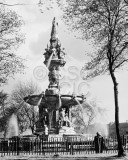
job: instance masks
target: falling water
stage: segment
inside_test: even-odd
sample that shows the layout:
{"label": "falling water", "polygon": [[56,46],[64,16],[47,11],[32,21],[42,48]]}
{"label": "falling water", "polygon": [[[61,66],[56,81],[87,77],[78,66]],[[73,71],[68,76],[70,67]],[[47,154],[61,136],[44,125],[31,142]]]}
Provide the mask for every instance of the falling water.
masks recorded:
{"label": "falling water", "polygon": [[[101,134],[101,135],[106,136],[108,136],[108,128],[107,124],[103,123],[103,118],[100,114],[100,118],[98,122],[97,117],[96,117],[94,126],[92,126],[94,127],[88,130],[88,134],[92,134],[90,135],[95,134],[98,132],[102,133]],[[75,98],[75,99],[77,103],[80,107],[82,113],[84,113],[83,107],[82,106],[79,101]],[[99,116],[99,113],[97,113],[97,116]],[[84,120],[83,114],[82,117]],[[86,105],[91,105],[89,104],[88,104]]]}
{"label": "falling water", "polygon": [[8,125],[6,137],[9,138],[10,138],[14,136],[18,136],[19,134],[19,130],[18,125],[17,116],[14,114],[13,113],[8,122]]}
{"label": "falling water", "polygon": [[51,61],[52,58],[54,53],[53,51],[49,58],[46,66],[49,68]]}
{"label": "falling water", "polygon": [[103,136],[108,136],[109,133],[108,132],[109,130],[107,124],[101,122],[99,123],[96,122],[93,126],[94,127],[90,127],[88,130],[88,134],[96,135],[97,131],[98,132]]}
{"label": "falling water", "polygon": [[[81,112],[82,113],[84,113],[83,108],[79,101],[75,98],[76,101],[79,106],[80,106]],[[84,120],[83,114],[82,115],[82,119]]]}
{"label": "falling water", "polygon": [[83,108],[79,101],[75,98],[75,99],[77,103],[80,107],[81,108],[81,112],[83,112]]}

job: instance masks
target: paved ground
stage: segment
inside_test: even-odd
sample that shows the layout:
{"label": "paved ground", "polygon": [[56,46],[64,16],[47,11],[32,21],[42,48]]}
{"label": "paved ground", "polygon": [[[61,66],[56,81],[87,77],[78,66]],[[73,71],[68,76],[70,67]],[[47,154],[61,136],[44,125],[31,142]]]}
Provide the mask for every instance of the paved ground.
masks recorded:
{"label": "paved ground", "polygon": [[128,160],[128,153],[125,157],[119,158],[118,158],[116,154],[95,154],[91,155],[92,154],[88,155],[77,155],[79,156],[75,155],[76,156],[72,155],[73,156],[69,155],[61,156],[62,157],[58,156],[54,155],[55,156],[39,156],[35,155],[29,156],[8,156],[0,157],[0,160],[70,160],[68,159],[73,160]]}

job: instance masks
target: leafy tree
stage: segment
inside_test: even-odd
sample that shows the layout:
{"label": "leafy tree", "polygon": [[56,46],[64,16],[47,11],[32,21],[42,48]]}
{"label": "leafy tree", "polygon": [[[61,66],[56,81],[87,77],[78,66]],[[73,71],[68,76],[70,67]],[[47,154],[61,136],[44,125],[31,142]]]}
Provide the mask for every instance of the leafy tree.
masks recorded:
{"label": "leafy tree", "polygon": [[38,112],[35,112],[34,107],[35,106],[30,106],[30,105],[24,102],[23,98],[27,96],[32,94],[36,94],[39,93],[40,90],[37,85],[32,82],[29,82],[25,83],[20,83],[14,88],[17,88],[13,90],[11,94],[10,101],[10,106],[11,110],[15,111],[13,113],[17,114],[17,115],[19,126],[20,131],[22,132],[28,128],[30,127],[33,133],[34,130],[34,127],[36,124],[38,120]]}
{"label": "leafy tree", "polygon": [[6,137],[8,130],[8,123],[10,118],[13,113],[15,113],[16,109],[15,107],[10,106],[10,104],[8,98],[8,94],[3,92],[2,90],[0,93],[0,132],[4,132],[3,136]]}
{"label": "leafy tree", "polygon": [[15,12],[9,9],[5,6],[2,4],[0,4],[0,42],[0,87],[3,83],[4,85],[8,80],[9,77],[13,77],[15,73],[17,73],[23,71],[24,67],[23,63],[23,59],[16,55],[15,53],[19,46],[20,45],[24,42],[24,35],[20,33],[21,26],[23,25],[23,21],[22,21],[20,16]]}
{"label": "leafy tree", "polygon": [[116,71],[117,71],[127,63],[128,59],[128,53],[127,55],[128,47],[128,25],[127,21],[128,17],[128,5],[122,0],[89,0],[85,1],[77,0],[66,0],[66,4],[65,8],[63,8],[65,13],[63,17],[65,21],[70,27],[76,31],[79,31],[79,36],[84,39],[88,40],[89,39],[93,39],[93,41],[97,46],[97,50],[93,53],[87,55],[90,57],[90,61],[86,63],[83,69],[85,71],[87,71],[86,78],[91,78],[105,73],[109,73],[111,77],[113,83],[114,89],[115,113],[115,119],[116,129],[118,144],[118,156],[124,156],[124,151],[121,140],[119,129],[119,115],[118,92],[118,84],[116,75]]}
{"label": "leafy tree", "polygon": [[0,93],[0,131],[4,131],[4,138],[6,134],[7,119],[6,113],[6,109],[8,105],[8,100],[7,102],[8,95],[2,91]]}
{"label": "leafy tree", "polygon": [[105,109],[103,108],[98,107],[98,106],[95,100],[94,99],[89,102],[90,103],[84,102],[82,105],[81,103],[82,110],[79,105],[73,107],[71,112],[73,120],[73,124],[76,128],[79,127],[79,132],[84,133],[82,132],[88,133],[88,129],[90,125],[96,123],[97,114],[99,117],[99,115],[103,116],[105,113]]}

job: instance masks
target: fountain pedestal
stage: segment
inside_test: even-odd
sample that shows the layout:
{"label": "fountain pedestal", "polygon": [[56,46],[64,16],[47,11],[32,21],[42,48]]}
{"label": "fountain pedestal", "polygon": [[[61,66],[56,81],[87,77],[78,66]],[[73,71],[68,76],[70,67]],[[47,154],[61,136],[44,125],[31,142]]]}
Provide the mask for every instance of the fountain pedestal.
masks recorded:
{"label": "fountain pedestal", "polygon": [[68,127],[64,126],[60,128],[59,131],[59,135],[73,135],[77,133],[75,132],[73,127]]}

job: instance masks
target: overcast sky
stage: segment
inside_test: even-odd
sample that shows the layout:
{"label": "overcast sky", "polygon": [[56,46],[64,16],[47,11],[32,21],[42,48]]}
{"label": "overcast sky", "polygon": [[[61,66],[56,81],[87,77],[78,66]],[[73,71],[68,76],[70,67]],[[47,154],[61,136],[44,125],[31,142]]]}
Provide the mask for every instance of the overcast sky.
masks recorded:
{"label": "overcast sky", "polygon": [[[45,66],[43,63],[44,59],[43,54],[49,42],[52,23],[53,18],[56,17],[59,24],[58,29],[59,37],[62,47],[65,48],[67,63],[64,70],[63,70],[62,74],[66,74],[64,81],[74,85],[75,87],[75,92],[79,93],[78,92],[78,87],[81,82],[83,84],[82,93],[85,92],[86,95],[89,91],[89,95],[92,97],[96,98],[97,102],[101,107],[105,107],[107,111],[104,118],[105,122],[109,122],[114,121],[114,104],[113,89],[112,82],[109,76],[104,76],[98,77],[88,82],[82,80],[80,76],[80,71],[83,64],[88,60],[84,53],[88,53],[92,52],[92,46],[89,42],[83,41],[74,37],[74,34],[68,31],[66,27],[60,18],[61,14],[57,8],[50,11],[43,10],[45,13],[41,13],[39,8],[37,4],[38,0],[6,0],[8,4],[19,3],[24,3],[27,5],[15,6],[9,8],[15,9],[19,15],[21,15],[25,23],[24,28],[23,26],[23,31],[26,35],[26,40],[24,44],[20,47],[17,54],[21,56],[27,60],[26,62],[27,68],[24,75],[16,75],[15,80],[11,79],[9,81],[8,86],[4,86],[5,91],[10,91],[14,88],[16,83],[18,80],[26,81],[32,80],[36,82],[40,86],[41,90],[45,90],[48,86],[47,71]],[[119,85],[119,95],[120,117],[120,122],[125,122],[128,118],[128,71],[121,71],[117,74]],[[63,93],[69,93],[68,87],[63,89]],[[73,75],[76,82],[73,81]],[[87,99],[89,99],[88,95]]]}

